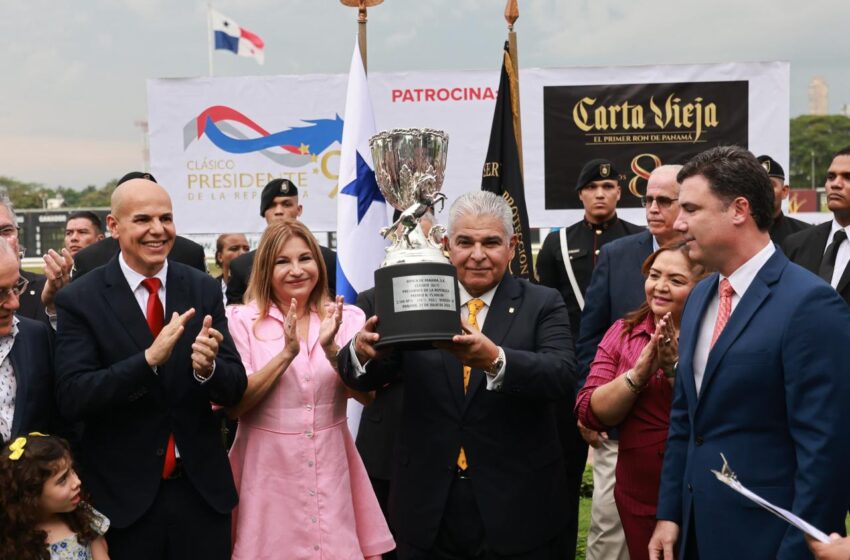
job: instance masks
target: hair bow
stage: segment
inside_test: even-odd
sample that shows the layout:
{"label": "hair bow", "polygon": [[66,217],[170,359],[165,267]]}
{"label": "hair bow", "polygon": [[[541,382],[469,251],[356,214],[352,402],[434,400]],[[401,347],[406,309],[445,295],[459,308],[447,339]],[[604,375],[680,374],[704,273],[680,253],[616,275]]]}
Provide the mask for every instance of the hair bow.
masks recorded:
{"label": "hair bow", "polygon": [[[11,452],[9,456],[10,460],[15,461],[19,460],[23,454],[27,443],[27,438],[23,436],[15,439],[9,446]],[[35,436],[44,437],[45,434],[38,432],[30,432],[28,436]]]}

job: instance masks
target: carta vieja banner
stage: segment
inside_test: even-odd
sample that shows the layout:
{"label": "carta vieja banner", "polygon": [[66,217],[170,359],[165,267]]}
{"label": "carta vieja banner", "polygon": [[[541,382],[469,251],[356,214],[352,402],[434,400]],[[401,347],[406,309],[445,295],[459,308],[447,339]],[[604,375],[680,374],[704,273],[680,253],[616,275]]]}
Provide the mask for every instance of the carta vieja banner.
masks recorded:
{"label": "carta vieja banner", "polygon": [[736,145],[748,147],[748,109],[749,85],[747,81],[728,81],[565,86],[543,87],[545,180],[545,206],[546,210],[582,208],[575,190],[576,179],[583,165],[594,157],[612,160],[619,171],[623,191],[619,207],[640,207],[639,197],[645,193],[646,179],[654,168],[662,164],[683,163],[695,154],[717,145]]}

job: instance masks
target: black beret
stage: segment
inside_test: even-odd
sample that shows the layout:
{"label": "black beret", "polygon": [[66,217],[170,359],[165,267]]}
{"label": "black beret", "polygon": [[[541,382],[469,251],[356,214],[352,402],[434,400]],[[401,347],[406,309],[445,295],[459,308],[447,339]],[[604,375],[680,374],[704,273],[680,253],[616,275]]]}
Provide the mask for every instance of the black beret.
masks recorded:
{"label": "black beret", "polygon": [[145,179],[151,181],[155,183],[157,182],[152,174],[147,172],[131,171],[119,179],[116,186],[133,179]]}
{"label": "black beret", "polygon": [[605,180],[612,179],[619,183],[619,173],[612,162],[606,159],[598,158],[592,160],[585,164],[580,173],[575,188],[576,192],[581,191],[588,183],[599,180]]}
{"label": "black beret", "polygon": [[272,205],[274,198],[281,196],[298,196],[298,190],[296,185],[291,181],[287,179],[274,179],[267,184],[264,188],[261,195],[261,203],[260,214],[263,218],[266,210]]}
{"label": "black beret", "polygon": [[761,155],[757,159],[767,172],[769,177],[775,177],[785,180],[785,172],[781,165],[768,155]]}

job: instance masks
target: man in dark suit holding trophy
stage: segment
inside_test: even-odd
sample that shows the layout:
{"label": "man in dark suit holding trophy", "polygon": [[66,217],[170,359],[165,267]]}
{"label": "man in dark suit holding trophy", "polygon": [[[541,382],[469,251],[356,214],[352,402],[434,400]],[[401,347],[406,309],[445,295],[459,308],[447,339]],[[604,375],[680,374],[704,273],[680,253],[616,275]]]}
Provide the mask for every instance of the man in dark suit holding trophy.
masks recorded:
{"label": "man in dark suit holding trophy", "polygon": [[[400,376],[404,381],[404,405],[393,473],[393,491],[390,501],[390,517],[397,537],[399,558],[555,558],[563,554],[566,513],[566,484],[553,404],[573,392],[575,366],[565,304],[557,291],[516,279],[506,273],[516,246],[509,206],[500,196],[479,190],[463,195],[452,205],[445,247],[457,273],[463,333],[424,349],[376,349],[381,309],[338,355],[339,370],[346,384],[360,390],[374,390]],[[407,321],[417,321],[418,312],[406,312]]]}

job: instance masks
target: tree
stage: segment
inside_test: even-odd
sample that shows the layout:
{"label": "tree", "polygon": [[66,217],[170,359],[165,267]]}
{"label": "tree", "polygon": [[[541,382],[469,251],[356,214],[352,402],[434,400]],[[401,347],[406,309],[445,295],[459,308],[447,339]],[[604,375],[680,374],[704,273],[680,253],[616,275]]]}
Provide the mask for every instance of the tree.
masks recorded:
{"label": "tree", "polygon": [[111,195],[117,185],[117,179],[111,180],[99,189],[94,185],[90,185],[81,190],[61,186],[55,189],[49,188],[39,183],[27,183],[6,177],[0,176],[0,190],[4,189],[15,207],[20,209],[43,208],[43,199],[53,198],[60,194],[65,200],[64,206],[69,208],[90,207],[109,207]]}
{"label": "tree", "polygon": [[[810,188],[812,184],[816,187],[823,187],[826,172],[832,159],[832,154],[850,144],[850,118],[843,115],[801,115],[790,120],[790,157],[789,184],[794,188]],[[814,160],[814,178],[812,178],[812,160]]]}

